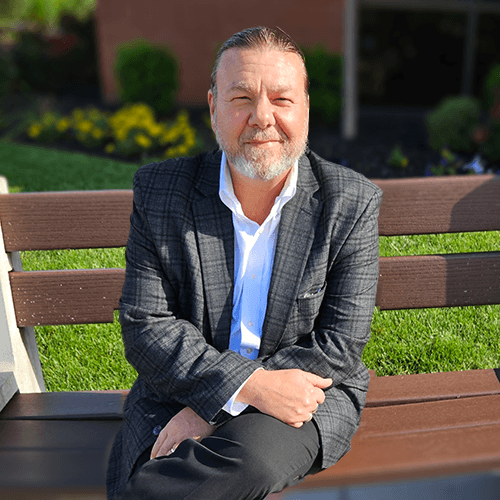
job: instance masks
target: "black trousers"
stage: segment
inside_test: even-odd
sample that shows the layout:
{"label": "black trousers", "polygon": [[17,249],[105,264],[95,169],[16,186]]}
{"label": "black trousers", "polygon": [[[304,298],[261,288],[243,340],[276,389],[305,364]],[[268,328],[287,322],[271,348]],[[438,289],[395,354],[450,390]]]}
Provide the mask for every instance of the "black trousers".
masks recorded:
{"label": "black trousers", "polygon": [[321,469],[320,439],[314,420],[297,429],[287,425],[272,417],[258,412],[244,412],[217,429],[213,434],[200,442],[190,439],[182,441],[172,455],[149,460],[150,448],[140,457],[125,490],[118,498],[122,500],[218,500],[254,500],[263,499],[269,494],[299,483],[307,474],[316,473]]}

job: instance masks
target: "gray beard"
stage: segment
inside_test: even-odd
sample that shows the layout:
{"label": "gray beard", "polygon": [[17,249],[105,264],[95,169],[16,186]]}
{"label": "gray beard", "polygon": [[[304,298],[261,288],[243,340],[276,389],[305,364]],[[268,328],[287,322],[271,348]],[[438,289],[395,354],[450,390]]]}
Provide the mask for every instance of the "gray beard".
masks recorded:
{"label": "gray beard", "polygon": [[286,142],[280,159],[269,164],[267,160],[271,152],[264,150],[255,150],[248,160],[238,152],[232,152],[224,143],[219,134],[217,129],[215,129],[216,140],[220,147],[225,153],[227,159],[236,170],[243,175],[251,179],[255,179],[267,181],[275,178],[291,168],[304,153],[306,148],[307,143],[306,139],[297,144],[295,148],[290,143]]}

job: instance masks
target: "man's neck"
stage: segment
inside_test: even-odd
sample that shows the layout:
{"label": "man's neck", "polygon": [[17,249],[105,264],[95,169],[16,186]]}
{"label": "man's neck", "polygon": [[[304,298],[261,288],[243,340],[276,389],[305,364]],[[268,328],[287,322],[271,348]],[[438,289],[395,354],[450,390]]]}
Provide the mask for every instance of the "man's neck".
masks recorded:
{"label": "man's neck", "polygon": [[290,174],[291,168],[286,171],[275,178],[270,180],[252,179],[243,175],[235,169],[229,164],[233,184],[234,194],[239,201],[245,216],[254,221],[260,225],[265,221],[271,210],[277,197],[281,192],[289,174]]}

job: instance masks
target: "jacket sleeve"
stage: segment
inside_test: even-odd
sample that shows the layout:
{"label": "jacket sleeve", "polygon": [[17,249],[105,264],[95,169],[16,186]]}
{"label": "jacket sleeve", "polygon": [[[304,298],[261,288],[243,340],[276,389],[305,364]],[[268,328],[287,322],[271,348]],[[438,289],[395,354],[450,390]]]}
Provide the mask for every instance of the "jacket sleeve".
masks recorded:
{"label": "jacket sleeve", "polygon": [[[165,242],[162,249],[158,250],[158,227],[153,228],[143,205],[140,176],[134,178],[134,204],[129,238],[126,251],[126,276],[120,303],[120,317],[126,357],[155,398],[166,403],[174,402],[191,408],[208,422],[222,423],[219,412],[235,391],[261,364],[257,361],[248,360],[229,350],[220,352],[208,342],[201,331],[190,321],[179,303],[178,282],[182,277],[181,269],[187,268],[177,242]],[[204,311],[196,313],[203,318]],[[189,297],[194,301],[197,297]]]}

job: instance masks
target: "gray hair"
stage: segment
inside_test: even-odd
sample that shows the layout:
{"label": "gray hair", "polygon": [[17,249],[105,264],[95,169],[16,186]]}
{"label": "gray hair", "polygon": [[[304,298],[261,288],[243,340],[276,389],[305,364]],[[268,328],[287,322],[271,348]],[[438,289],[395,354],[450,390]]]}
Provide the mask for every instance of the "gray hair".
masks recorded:
{"label": "gray hair", "polygon": [[299,47],[292,38],[279,27],[271,28],[259,26],[247,29],[233,35],[222,45],[217,54],[211,76],[211,90],[215,100],[217,96],[217,84],[216,79],[222,56],[225,51],[233,48],[246,49],[273,49],[285,52],[289,52],[297,54],[302,59],[305,81],[305,91],[307,95],[309,85],[309,81],[305,65],[305,58],[303,53]]}

